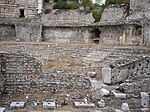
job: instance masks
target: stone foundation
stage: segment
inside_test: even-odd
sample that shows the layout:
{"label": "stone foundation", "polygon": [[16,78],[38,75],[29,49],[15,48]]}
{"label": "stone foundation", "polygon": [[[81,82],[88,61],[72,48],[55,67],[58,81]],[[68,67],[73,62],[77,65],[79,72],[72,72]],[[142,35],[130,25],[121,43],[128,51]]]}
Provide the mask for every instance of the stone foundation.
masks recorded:
{"label": "stone foundation", "polygon": [[86,89],[90,88],[90,84],[89,80],[85,76],[73,74],[62,73],[58,73],[44,74],[41,67],[42,67],[41,63],[36,60],[35,58],[25,55],[26,54],[1,53],[0,58],[1,65],[1,69],[0,80],[2,80],[0,87],[2,93],[3,91],[4,93],[3,89],[5,89],[5,92],[10,93],[22,92],[24,93],[43,92],[47,92],[49,91],[54,92],[69,91],[73,91],[81,89]]}

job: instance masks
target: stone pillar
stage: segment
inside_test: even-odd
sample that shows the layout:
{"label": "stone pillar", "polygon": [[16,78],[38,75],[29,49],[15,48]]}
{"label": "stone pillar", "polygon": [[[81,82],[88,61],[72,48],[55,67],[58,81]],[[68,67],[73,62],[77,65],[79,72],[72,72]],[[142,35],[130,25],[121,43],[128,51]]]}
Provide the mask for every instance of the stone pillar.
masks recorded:
{"label": "stone pillar", "polygon": [[102,68],[102,72],[103,82],[107,84],[111,84],[111,68],[107,67],[103,67],[105,68]]}

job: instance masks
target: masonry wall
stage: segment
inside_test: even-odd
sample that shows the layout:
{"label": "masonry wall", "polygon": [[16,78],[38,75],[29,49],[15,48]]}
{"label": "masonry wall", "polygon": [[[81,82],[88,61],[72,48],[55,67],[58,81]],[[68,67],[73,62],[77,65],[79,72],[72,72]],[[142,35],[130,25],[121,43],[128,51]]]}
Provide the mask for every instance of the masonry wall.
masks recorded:
{"label": "masonry wall", "polygon": [[0,3],[0,14],[4,16],[19,17],[20,13],[20,9],[24,9],[24,13],[25,17],[28,17],[33,16],[37,14],[37,9],[36,11],[37,5],[37,0],[27,0],[23,1],[23,0],[22,1],[18,0],[1,0]]}
{"label": "masonry wall", "polygon": [[42,67],[41,63],[36,60],[35,58],[28,56],[24,54],[8,53],[3,53],[0,55],[1,57],[1,69],[0,80],[1,80],[5,81],[1,84],[0,85],[1,89],[3,87],[7,92],[8,93],[12,93],[21,92],[25,93],[42,92],[51,92],[70,91],[74,91],[79,89],[81,90],[90,88],[90,84],[89,79],[82,75],[69,74],[67,73],[54,73],[50,74],[44,73],[42,71]]}
{"label": "masonry wall", "polygon": [[88,29],[90,29],[90,28],[74,27],[56,27],[58,28],[50,27],[43,27],[42,35],[42,39],[43,41],[54,42],[70,43],[89,43],[90,41],[91,35],[92,35]]}
{"label": "masonry wall", "polygon": [[124,62],[127,64],[123,64],[121,65],[122,62],[121,61],[119,62],[120,64],[118,67],[114,68],[112,68],[111,78],[112,76],[111,81],[113,83],[124,82],[126,80],[132,80],[136,78],[143,78],[147,76],[148,76],[148,75],[150,72],[150,58],[148,57],[142,57],[144,58],[140,58],[136,60],[134,60],[130,62],[126,61],[128,62]]}
{"label": "masonry wall", "polygon": [[42,31],[42,25],[41,27],[40,23],[29,23],[31,22],[27,23],[16,24],[16,28],[15,26],[16,30],[16,40],[20,41],[24,41],[33,42],[31,41],[35,42],[43,40],[41,38],[42,33],[41,35]]}
{"label": "masonry wall", "polygon": [[11,41],[16,39],[16,35],[15,26],[13,25],[6,25],[2,24],[1,26],[0,24],[0,41]]}
{"label": "masonry wall", "polygon": [[107,7],[104,11],[101,18],[100,23],[105,23],[105,24],[113,22],[111,23],[116,22],[118,21],[118,22],[122,20],[125,20],[128,14],[127,6],[123,5],[111,5]]}
{"label": "masonry wall", "polygon": [[117,44],[121,43],[121,41],[120,37],[123,36],[123,33],[125,29],[123,26],[103,26],[105,27],[100,27],[99,30],[101,31],[100,35],[100,39],[101,43],[113,44]]}
{"label": "masonry wall", "polygon": [[54,26],[52,27],[57,26],[87,26],[91,25],[94,21],[94,17],[93,19],[92,13],[86,13],[79,10],[52,10],[50,13],[42,15],[42,22],[44,25],[45,26]]}

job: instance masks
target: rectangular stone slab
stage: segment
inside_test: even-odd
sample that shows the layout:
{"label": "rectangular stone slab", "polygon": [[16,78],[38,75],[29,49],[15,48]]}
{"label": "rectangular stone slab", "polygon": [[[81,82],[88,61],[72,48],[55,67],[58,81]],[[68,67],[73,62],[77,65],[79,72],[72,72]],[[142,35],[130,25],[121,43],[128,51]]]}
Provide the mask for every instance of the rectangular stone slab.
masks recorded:
{"label": "rectangular stone slab", "polygon": [[11,102],[10,107],[13,108],[23,108],[25,106],[25,102]]}
{"label": "rectangular stone slab", "polygon": [[105,68],[102,68],[102,72],[103,82],[107,84],[111,84],[111,68],[107,67],[103,67]]}
{"label": "rectangular stone slab", "polygon": [[56,106],[55,102],[48,102],[44,101],[43,104],[43,108],[48,108],[52,109],[56,108]]}

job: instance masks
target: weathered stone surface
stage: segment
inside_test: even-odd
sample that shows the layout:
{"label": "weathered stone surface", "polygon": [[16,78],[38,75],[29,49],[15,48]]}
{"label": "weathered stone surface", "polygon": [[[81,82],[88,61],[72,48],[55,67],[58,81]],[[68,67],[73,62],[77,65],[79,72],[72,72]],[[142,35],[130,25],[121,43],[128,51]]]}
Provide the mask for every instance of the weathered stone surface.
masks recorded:
{"label": "weathered stone surface", "polygon": [[94,22],[94,18],[92,17],[92,13],[85,14],[84,12],[80,12],[79,10],[54,10],[49,13],[51,14],[46,14],[42,16],[42,22],[44,25],[45,26],[86,26],[90,25]]}
{"label": "weathered stone surface", "polygon": [[56,108],[56,106],[55,102],[48,102],[44,101],[43,104],[43,108],[54,109]]}
{"label": "weathered stone surface", "polygon": [[5,112],[5,107],[0,107],[0,112]]}
{"label": "weathered stone surface", "polygon": [[25,104],[25,102],[11,102],[10,107],[13,108],[24,108]]}
{"label": "weathered stone surface", "polygon": [[141,92],[141,107],[144,108],[148,109],[149,107],[149,94],[145,92]]}
{"label": "weathered stone surface", "polygon": [[103,68],[102,69],[103,82],[107,84],[111,84],[111,76],[112,78],[111,73],[111,68],[107,67]]}

